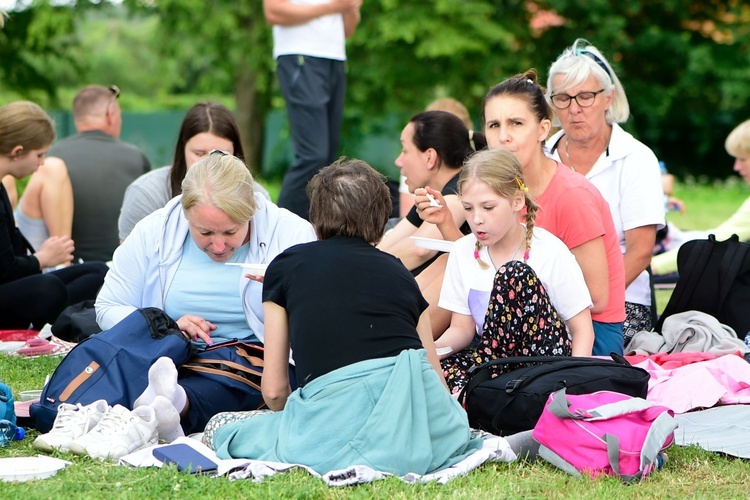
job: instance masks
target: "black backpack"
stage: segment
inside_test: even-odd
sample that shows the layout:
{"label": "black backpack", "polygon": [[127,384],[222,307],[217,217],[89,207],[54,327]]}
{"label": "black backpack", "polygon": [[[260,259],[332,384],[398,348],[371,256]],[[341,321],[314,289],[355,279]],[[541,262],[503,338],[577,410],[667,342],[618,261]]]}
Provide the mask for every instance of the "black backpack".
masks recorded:
{"label": "black backpack", "polygon": [[[629,364],[623,357],[613,354],[611,359],[553,356],[499,358],[470,368],[468,373],[471,377],[458,399],[466,409],[470,426],[498,435],[505,436],[534,428],[551,393],[564,388],[568,394],[587,394],[604,390],[617,392],[634,397],[646,398],[650,376],[647,371]],[[506,365],[519,367],[508,373],[503,373],[492,379],[491,367],[495,365]]]}
{"label": "black backpack", "polygon": [[709,235],[708,239],[688,241],[679,248],[677,261],[679,277],[669,301],[656,325],[655,330],[661,332],[664,319],[671,315],[691,310],[703,312],[714,317],[721,323],[729,326],[734,329],[740,339],[744,339],[750,329],[750,244],[739,241],[738,235],[733,235],[726,241],[717,241],[714,235]]}

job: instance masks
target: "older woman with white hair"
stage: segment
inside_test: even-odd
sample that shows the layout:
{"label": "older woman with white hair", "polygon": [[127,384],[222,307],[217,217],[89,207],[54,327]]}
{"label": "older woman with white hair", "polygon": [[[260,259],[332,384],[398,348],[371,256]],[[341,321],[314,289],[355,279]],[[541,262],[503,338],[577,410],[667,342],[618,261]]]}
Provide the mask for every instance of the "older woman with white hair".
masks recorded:
{"label": "older woman with white hair", "polygon": [[561,130],[547,141],[551,156],[588,178],[601,192],[609,206],[623,253],[626,277],[626,320],[623,326],[625,345],[635,332],[652,328],[651,307],[652,301],[647,270],[650,262],[657,229],[665,224],[659,162],[650,149],[621,128],[618,124],[626,122],[630,114],[628,101],[621,83],[611,66],[598,49],[582,39],[578,39],[557,58],[548,71],[547,96],[556,114],[553,124],[561,126]]}

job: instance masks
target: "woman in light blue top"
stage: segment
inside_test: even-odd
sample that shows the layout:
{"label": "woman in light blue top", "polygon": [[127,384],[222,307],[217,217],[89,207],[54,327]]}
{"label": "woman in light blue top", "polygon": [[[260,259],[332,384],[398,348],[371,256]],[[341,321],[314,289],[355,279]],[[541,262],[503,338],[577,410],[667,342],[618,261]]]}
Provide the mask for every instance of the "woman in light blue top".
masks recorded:
{"label": "woman in light blue top", "polygon": [[[189,169],[182,183],[182,194],[140,222],[114,254],[112,266],[96,302],[97,321],[103,330],[109,329],[138,308],[159,307],[174,319],[184,335],[203,348],[230,339],[239,339],[242,343],[260,345],[264,340],[264,318],[261,301],[262,284],[245,277],[241,267],[224,265],[228,262],[266,264],[288,247],[316,239],[314,230],[308,222],[256,194],[252,177],[245,164],[234,156],[218,151],[208,155]],[[260,391],[247,384],[233,381],[231,376],[211,377],[195,373],[177,379],[177,369],[168,358],[160,358],[149,371],[149,387],[135,405],[155,405],[161,438],[174,438],[177,434],[172,416],[179,413],[183,432],[200,431],[211,416],[219,411],[253,409],[263,403]],[[253,367],[234,347],[218,347],[211,351],[211,357],[225,359],[228,365]]]}

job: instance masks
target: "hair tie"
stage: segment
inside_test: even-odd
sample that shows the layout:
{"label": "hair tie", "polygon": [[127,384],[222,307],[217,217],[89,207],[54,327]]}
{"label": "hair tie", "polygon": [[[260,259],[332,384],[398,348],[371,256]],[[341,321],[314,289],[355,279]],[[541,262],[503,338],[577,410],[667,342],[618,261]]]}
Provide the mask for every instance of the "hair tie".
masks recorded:
{"label": "hair tie", "polygon": [[515,180],[516,180],[519,190],[525,191],[523,192],[528,193],[529,191],[528,187],[524,184],[523,180],[522,180],[518,177],[517,176]]}
{"label": "hair tie", "polygon": [[479,252],[478,250],[474,250],[474,256],[475,260],[479,260]]}
{"label": "hair tie", "polygon": [[534,82],[530,79],[527,78],[526,80],[529,84],[534,85]]}

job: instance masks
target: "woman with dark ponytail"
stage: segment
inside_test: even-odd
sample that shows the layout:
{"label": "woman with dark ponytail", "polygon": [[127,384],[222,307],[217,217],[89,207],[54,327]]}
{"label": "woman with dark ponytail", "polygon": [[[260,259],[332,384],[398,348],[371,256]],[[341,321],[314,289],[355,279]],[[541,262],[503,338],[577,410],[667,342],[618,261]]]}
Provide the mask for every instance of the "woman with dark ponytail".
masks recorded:
{"label": "woman with dark ponytail", "polygon": [[[426,111],[413,116],[401,133],[402,151],[394,163],[400,168],[410,192],[427,186],[436,191],[442,193],[456,225],[465,235],[470,232],[456,193],[456,185],[461,167],[466,159],[476,151],[487,147],[483,134],[469,131],[460,119],[452,113],[441,111]],[[414,206],[409,213],[386,235],[377,247],[398,257],[415,276],[423,270],[437,257],[437,251],[416,247],[410,236],[433,238],[441,238],[440,231],[431,223],[424,224]]]}
{"label": "woman with dark ponytail", "polygon": [[[418,194],[428,189],[441,195],[441,203],[449,209],[447,217],[456,229],[456,234],[450,241],[471,232],[457,196],[457,181],[463,163],[475,152],[486,148],[487,144],[484,134],[469,130],[461,119],[451,112],[443,111],[425,111],[414,116],[406,126],[401,135],[402,150],[395,162],[399,168],[411,193]],[[440,231],[433,223],[424,223],[415,205],[409,212],[381,241],[377,247],[399,258],[416,277],[418,285],[429,304],[428,310],[434,339],[443,333],[449,324],[451,314],[437,307],[447,256],[433,250],[417,247],[410,236],[443,239]]]}

